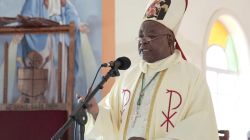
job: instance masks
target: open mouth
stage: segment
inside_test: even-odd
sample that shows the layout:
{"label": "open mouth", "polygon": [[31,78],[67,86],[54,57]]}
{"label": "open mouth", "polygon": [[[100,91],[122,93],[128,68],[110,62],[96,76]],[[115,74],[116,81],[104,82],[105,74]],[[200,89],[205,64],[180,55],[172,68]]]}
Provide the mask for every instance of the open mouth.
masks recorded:
{"label": "open mouth", "polygon": [[142,53],[149,52],[151,50],[141,48],[139,49],[140,55]]}

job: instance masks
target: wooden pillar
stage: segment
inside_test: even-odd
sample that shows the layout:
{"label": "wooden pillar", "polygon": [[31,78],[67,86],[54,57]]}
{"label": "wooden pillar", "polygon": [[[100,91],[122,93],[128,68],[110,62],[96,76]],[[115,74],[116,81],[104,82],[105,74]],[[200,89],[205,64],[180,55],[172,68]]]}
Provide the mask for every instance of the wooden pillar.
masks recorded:
{"label": "wooden pillar", "polygon": [[[68,116],[71,115],[72,111],[73,104],[74,88],[74,77],[75,57],[75,26],[73,22],[72,21],[69,25],[69,31],[70,43],[68,49],[68,64],[67,81],[67,86],[66,90],[67,94],[66,101],[66,109],[68,113]],[[66,133],[69,140],[71,140],[73,137],[73,127],[70,127]]]}
{"label": "wooden pillar", "polygon": [[8,42],[5,42],[4,47],[4,81],[3,96],[3,104],[7,104],[8,100],[8,66],[9,50],[9,46]]}
{"label": "wooden pillar", "polygon": [[58,103],[62,103],[62,44],[63,43],[59,42],[58,47],[58,66],[57,81],[58,79],[57,88],[58,94],[57,99],[58,97]]}
{"label": "wooden pillar", "polygon": [[70,26],[69,37],[70,35],[70,44],[68,54],[68,73],[67,80],[68,78],[67,87],[67,99],[66,97],[67,103],[67,110],[70,115],[72,111],[73,102],[74,86],[74,71],[75,63],[74,59],[75,55],[75,26],[73,22],[71,22],[69,26]]}
{"label": "wooden pillar", "polygon": [[[103,46],[102,51],[102,61],[104,62],[108,62],[115,59],[115,0],[109,0],[104,2],[102,2],[103,7],[102,8],[102,19],[103,17],[102,26],[103,29],[102,38],[103,43],[102,41]],[[114,82],[114,78],[110,78],[105,84],[103,89],[102,92],[102,96],[104,96],[108,93]],[[109,69],[103,69],[102,72],[103,75],[107,73]]]}

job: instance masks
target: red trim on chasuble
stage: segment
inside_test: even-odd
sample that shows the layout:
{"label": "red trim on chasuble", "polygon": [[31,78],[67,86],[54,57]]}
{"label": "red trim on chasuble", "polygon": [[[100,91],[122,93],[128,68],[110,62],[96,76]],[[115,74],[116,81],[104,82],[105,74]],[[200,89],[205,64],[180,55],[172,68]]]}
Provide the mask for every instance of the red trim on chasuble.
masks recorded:
{"label": "red trim on chasuble", "polygon": [[186,4],[185,11],[186,11],[188,4],[188,0],[186,0]]}
{"label": "red trim on chasuble", "polygon": [[129,103],[130,98],[131,94],[130,90],[126,89],[123,89],[122,92],[122,108],[121,115],[123,115],[123,113],[125,110],[126,105]]}
{"label": "red trim on chasuble", "polygon": [[[180,106],[182,102],[182,97],[180,93],[176,91],[172,90],[168,90],[168,88],[166,93],[167,95],[170,94],[169,100],[168,111],[167,116],[166,114],[163,110],[162,112],[163,116],[164,116],[165,120],[161,125],[161,127],[165,126],[163,125],[166,124],[166,129],[167,133],[169,130],[169,126],[170,128],[169,123],[174,129],[174,124],[172,123],[171,118],[175,116],[174,115],[178,112],[176,111],[172,114],[170,116],[170,111],[173,110],[175,110],[180,107]],[[178,96],[180,100],[178,104],[174,107],[171,107],[172,103],[172,96],[173,94]]]}

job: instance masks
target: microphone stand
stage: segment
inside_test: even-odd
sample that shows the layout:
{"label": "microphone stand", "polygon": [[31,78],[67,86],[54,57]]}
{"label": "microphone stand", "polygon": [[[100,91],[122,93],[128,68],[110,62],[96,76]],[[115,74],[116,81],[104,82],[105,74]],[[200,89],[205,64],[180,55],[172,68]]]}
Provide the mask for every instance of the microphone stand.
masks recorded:
{"label": "microphone stand", "polygon": [[113,68],[112,66],[108,73],[104,76],[103,77],[101,81],[91,93],[86,97],[84,101],[79,103],[77,106],[75,111],[71,114],[69,118],[64,124],[54,135],[51,139],[52,140],[60,140],[60,139],[67,130],[74,122],[79,123],[81,127],[80,128],[80,139],[83,140],[84,140],[85,124],[86,124],[88,119],[87,118],[86,110],[88,106],[88,102],[92,99],[97,92],[98,90],[102,89],[105,82],[111,77],[115,77],[120,75],[119,71],[118,70],[118,66],[115,65]]}

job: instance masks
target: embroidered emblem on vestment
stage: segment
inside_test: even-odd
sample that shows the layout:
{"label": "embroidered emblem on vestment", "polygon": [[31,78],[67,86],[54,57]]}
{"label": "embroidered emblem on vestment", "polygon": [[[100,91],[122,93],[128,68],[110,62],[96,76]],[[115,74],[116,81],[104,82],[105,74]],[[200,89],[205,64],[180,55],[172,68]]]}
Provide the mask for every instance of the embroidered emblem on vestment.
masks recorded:
{"label": "embroidered emblem on vestment", "polygon": [[[182,98],[180,93],[176,91],[172,90],[168,90],[168,88],[166,93],[168,97],[169,94],[169,102],[167,115],[164,111],[162,111],[162,115],[163,115],[165,119],[163,123],[161,125],[162,128],[166,123],[166,130],[168,133],[170,125],[174,128],[174,125],[171,120],[175,115],[178,112],[173,110],[175,110],[180,107],[180,106],[182,102]],[[176,95],[179,99],[179,102],[172,103],[172,98],[175,97]],[[175,111],[173,112],[171,114],[171,111]]]}
{"label": "embroidered emblem on vestment", "polygon": [[122,107],[121,114],[122,116],[125,110],[125,108],[129,102],[131,94],[131,92],[127,89],[123,89],[122,92]]}

